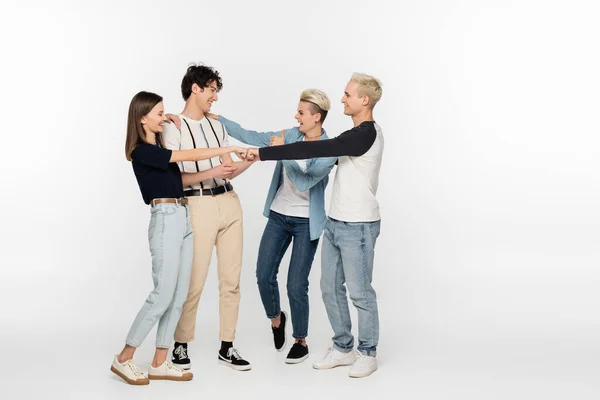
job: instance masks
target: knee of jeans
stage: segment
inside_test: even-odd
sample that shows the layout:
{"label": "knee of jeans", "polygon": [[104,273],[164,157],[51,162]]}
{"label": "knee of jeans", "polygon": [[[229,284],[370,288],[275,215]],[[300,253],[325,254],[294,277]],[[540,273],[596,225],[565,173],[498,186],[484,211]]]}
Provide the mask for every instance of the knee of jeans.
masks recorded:
{"label": "knee of jeans", "polygon": [[288,283],[286,288],[287,288],[288,297],[298,299],[304,297],[308,295],[308,282],[294,282],[292,283]]}
{"label": "knee of jeans", "polygon": [[343,287],[343,283],[340,284],[338,280],[336,276],[335,275],[330,273],[326,274],[327,273],[322,273],[320,280],[320,286],[321,290],[331,291],[339,289],[340,285]]}
{"label": "knee of jeans", "polygon": [[171,304],[173,300],[173,296],[161,295],[157,296],[156,296],[153,302],[154,306],[154,308],[158,314],[163,314],[168,309]]}
{"label": "knee of jeans", "polygon": [[352,293],[352,291],[349,295],[350,298],[354,305],[355,304],[364,305],[369,302],[370,296],[366,293],[365,292],[361,293]]}
{"label": "knee of jeans", "polygon": [[322,296],[324,298],[328,296],[331,296],[334,292],[334,286],[323,280],[321,280],[320,285]]}
{"label": "knee of jeans", "polygon": [[271,283],[272,283],[273,279],[272,280],[272,275],[270,272],[264,271],[257,269],[256,276],[258,285],[267,285]]}

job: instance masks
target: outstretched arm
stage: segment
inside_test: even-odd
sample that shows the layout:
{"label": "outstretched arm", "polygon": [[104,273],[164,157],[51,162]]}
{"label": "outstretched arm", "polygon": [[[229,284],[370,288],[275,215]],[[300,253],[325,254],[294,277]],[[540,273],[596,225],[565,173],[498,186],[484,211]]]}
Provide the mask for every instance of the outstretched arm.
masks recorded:
{"label": "outstretched arm", "polygon": [[333,139],[322,140],[318,141],[300,142],[280,146],[268,147],[263,147],[257,150],[251,149],[248,154],[250,160],[258,155],[259,159],[263,161],[270,160],[291,160],[326,157],[351,156],[360,156],[367,152],[373,144],[376,138],[377,133],[372,123],[364,123],[346,132]]}
{"label": "outstretched arm", "polygon": [[246,149],[236,146],[229,146],[231,147],[207,148],[202,148],[187,150],[172,150],[172,153],[169,162],[192,161],[196,161],[208,159],[224,155],[234,151],[240,158],[245,159],[246,157]]}
{"label": "outstretched arm", "polygon": [[269,146],[271,137],[280,133],[273,131],[265,132],[260,132],[252,130],[247,130],[237,123],[224,117],[213,114],[208,114],[206,115],[219,120],[224,126],[230,136],[244,143],[254,146]]}

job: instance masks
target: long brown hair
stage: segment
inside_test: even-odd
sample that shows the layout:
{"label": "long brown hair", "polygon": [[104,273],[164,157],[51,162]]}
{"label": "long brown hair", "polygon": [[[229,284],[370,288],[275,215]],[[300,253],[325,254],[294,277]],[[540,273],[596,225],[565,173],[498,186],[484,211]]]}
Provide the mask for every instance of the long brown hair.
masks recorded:
{"label": "long brown hair", "polygon": [[[136,146],[142,142],[147,142],[145,131],[141,122],[142,118],[146,115],[159,103],[164,99],[162,97],[154,93],[142,91],[134,96],[130,103],[128,114],[127,130],[125,147],[127,160],[131,161],[131,155]],[[156,141],[159,146],[163,146],[162,136],[160,133],[156,133]]]}

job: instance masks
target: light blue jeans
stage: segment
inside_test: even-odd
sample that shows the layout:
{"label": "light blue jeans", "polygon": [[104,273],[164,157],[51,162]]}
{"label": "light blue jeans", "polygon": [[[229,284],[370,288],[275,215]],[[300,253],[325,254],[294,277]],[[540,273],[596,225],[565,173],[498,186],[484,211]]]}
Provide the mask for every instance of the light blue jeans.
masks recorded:
{"label": "light blue jeans", "polygon": [[188,294],[193,254],[193,235],[187,206],[165,203],[155,205],[151,209],[151,217],[148,232],[149,245],[152,258],[152,274],[154,285],[154,289],[149,295],[134,321],[126,339],[127,344],[134,347],[139,347],[154,326],[158,322],[156,348],[169,348],[173,341],[174,332],[181,314],[183,304]]}
{"label": "light blue jeans", "polygon": [[332,340],[334,349],[343,352],[350,352],[354,346],[354,338],[351,332],[352,327],[346,292],[347,286],[351,301],[358,310],[358,343],[357,350],[366,355],[375,356],[379,337],[379,328],[378,311],[375,291],[371,285],[373,272],[375,242],[380,232],[380,221],[360,223],[341,222],[328,217],[324,231],[322,251],[322,273],[320,285],[325,306],[329,320],[334,332]]}

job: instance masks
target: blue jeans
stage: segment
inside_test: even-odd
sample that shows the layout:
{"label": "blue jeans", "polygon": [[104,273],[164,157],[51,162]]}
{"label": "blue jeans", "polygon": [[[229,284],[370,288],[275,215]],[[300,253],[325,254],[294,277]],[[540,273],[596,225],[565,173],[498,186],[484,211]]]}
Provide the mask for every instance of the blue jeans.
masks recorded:
{"label": "blue jeans", "polygon": [[324,233],[322,252],[322,275],[320,284],[323,298],[329,320],[334,332],[332,340],[334,348],[342,352],[348,352],[354,348],[354,338],[351,332],[351,321],[346,293],[347,286],[351,301],[358,310],[358,342],[357,350],[366,355],[375,356],[379,337],[379,324],[376,294],[371,284],[372,280],[375,242],[380,232],[380,221],[361,223],[342,222],[328,217]]}
{"label": "blue jeans", "polygon": [[152,258],[152,276],[154,284],[154,289],[149,295],[134,321],[126,339],[126,344],[138,348],[154,326],[158,322],[156,341],[156,348],[169,348],[173,341],[174,332],[180,316],[189,289],[193,252],[193,237],[188,207],[169,203],[162,203],[151,208],[151,218],[148,230],[149,245]]}
{"label": "blue jeans", "polygon": [[258,257],[256,274],[261,298],[267,317],[271,319],[277,317],[281,313],[279,290],[277,276],[280,263],[293,237],[293,246],[288,274],[287,291],[290,305],[293,328],[293,337],[298,339],[307,337],[308,331],[309,310],[308,289],[309,283],[308,278],[318,243],[318,239],[310,241],[309,219],[284,215],[271,211],[270,215],[261,240]]}

